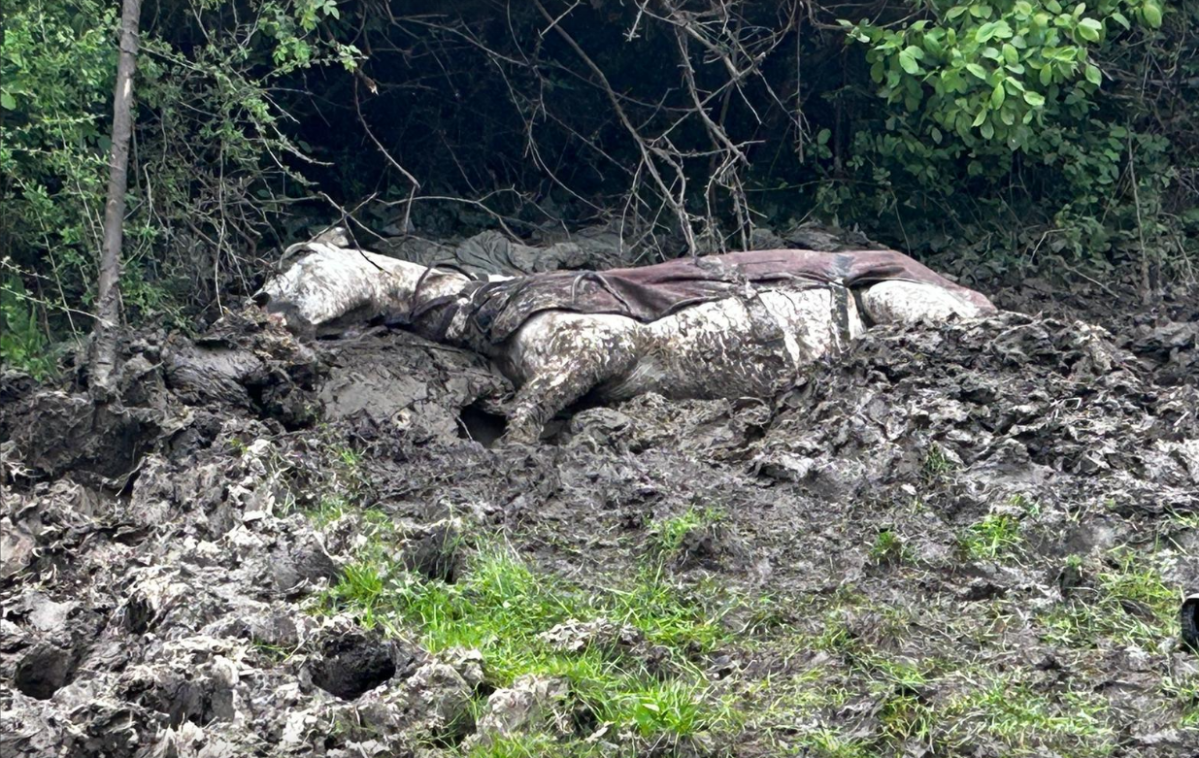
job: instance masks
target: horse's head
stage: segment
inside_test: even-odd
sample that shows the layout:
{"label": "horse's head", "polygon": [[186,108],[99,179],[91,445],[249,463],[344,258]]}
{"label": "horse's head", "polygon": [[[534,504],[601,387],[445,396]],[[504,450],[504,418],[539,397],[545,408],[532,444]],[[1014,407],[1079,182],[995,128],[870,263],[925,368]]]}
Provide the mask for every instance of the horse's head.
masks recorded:
{"label": "horse's head", "polygon": [[377,317],[410,313],[417,306],[434,298],[457,293],[470,280],[457,272],[431,271],[423,266],[361,250],[317,241],[290,246],[281,260],[281,273],[271,278],[252,297],[253,302],[294,331],[336,334],[353,325],[365,323]]}

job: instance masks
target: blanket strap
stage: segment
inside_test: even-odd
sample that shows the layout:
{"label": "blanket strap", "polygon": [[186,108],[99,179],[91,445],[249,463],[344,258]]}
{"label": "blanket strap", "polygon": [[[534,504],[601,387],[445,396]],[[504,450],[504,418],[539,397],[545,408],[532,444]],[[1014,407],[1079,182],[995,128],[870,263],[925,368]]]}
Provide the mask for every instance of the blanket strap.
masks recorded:
{"label": "blanket strap", "polygon": [[832,317],[838,336],[841,350],[849,346],[851,337],[848,304],[851,294],[846,282],[852,262],[852,257],[841,254],[836,254],[833,261],[833,269],[834,277],[830,284],[832,307]]}

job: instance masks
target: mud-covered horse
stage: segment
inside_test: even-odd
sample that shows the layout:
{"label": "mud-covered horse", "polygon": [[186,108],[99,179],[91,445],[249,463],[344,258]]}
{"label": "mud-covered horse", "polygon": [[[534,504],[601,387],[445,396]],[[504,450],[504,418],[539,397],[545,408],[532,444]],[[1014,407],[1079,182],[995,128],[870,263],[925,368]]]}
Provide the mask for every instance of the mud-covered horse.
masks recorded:
{"label": "mud-covered horse", "polygon": [[254,301],[291,327],[329,335],[380,317],[435,341],[465,347],[491,357],[519,389],[509,413],[508,440],[536,441],[546,421],[587,394],[603,403],[653,391],[674,399],[768,396],[791,383],[800,368],[841,349],[870,325],[981,316],[996,311],[986,296],[957,285],[898,252],[882,250],[831,253],[797,250],[757,251],[679,260],[641,268],[591,272],[560,272],[481,282],[451,269],[430,268],[333,243],[316,241],[292,246],[284,257],[286,268],[255,295]]}

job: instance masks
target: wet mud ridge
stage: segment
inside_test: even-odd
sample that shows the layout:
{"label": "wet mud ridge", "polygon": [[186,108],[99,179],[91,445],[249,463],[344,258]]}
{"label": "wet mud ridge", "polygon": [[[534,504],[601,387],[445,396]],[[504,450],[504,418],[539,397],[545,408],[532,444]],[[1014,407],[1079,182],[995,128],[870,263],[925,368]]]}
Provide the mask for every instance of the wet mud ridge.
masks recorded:
{"label": "wet mud ridge", "polygon": [[790,392],[770,400],[668,402],[652,395],[609,407],[579,408],[539,447],[493,446],[511,388],[481,359],[385,330],[305,346],[248,318],[194,342],[149,334],[130,345],[122,403],[98,409],[84,398],[7,375],[0,409],[5,491],[0,517],[0,734],[4,756],[358,756],[427,755],[1194,756],[1199,748],[1199,659],[1182,634],[1199,610],[1182,600],[1199,589],[1199,383],[1194,381],[1195,331],[1187,320],[1121,325],[1115,333],[1078,321],[1013,314],[928,328],[876,328],[841,360],[812,368]]}

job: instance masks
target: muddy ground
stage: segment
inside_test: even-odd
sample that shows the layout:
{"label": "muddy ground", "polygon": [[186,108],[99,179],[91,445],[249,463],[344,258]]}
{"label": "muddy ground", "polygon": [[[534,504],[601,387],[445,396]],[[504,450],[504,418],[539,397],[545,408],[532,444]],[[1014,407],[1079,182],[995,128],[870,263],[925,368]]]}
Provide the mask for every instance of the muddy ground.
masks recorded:
{"label": "muddy ground", "polygon": [[[1094,288],[1064,290],[1033,282],[997,293],[998,304],[1024,312],[934,327],[873,329],[844,359],[814,368],[778,399],[671,403],[650,395],[614,407],[580,409],[537,448],[493,446],[507,385],[480,358],[383,329],[304,347],[252,319],[230,322],[198,342],[148,332],[130,344],[122,405],[98,409],[85,398],[6,374],[0,408],[5,494],[0,520],[0,702],[4,756],[294,756],[487,755],[1142,756],[1199,756],[1199,657],[1182,643],[1180,605],[1199,586],[1199,295],[1179,290],[1149,309]],[[235,384],[194,375],[196,351],[239,365]]]}

